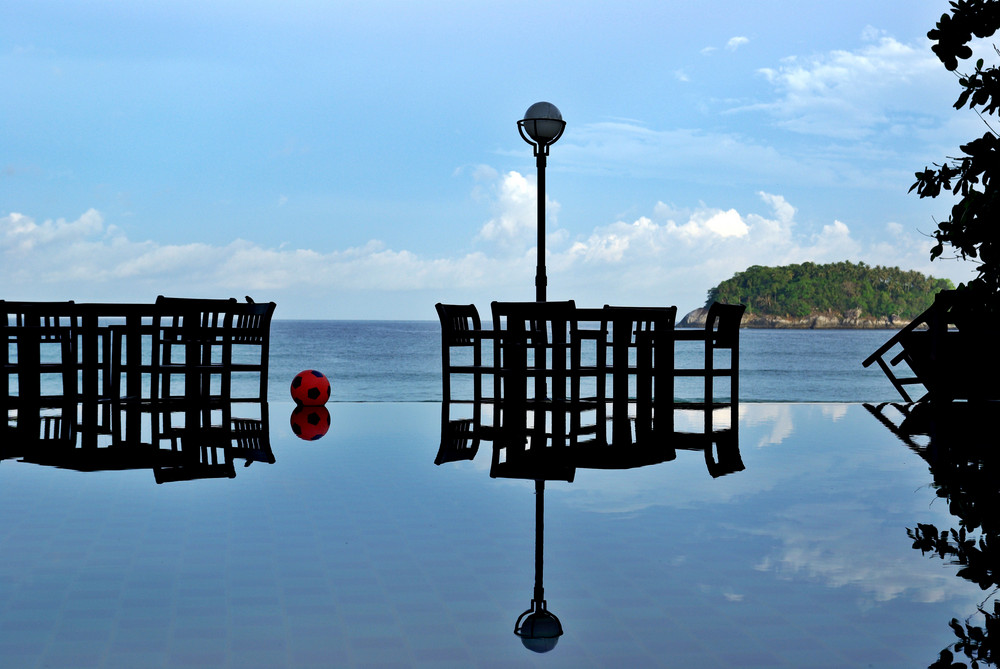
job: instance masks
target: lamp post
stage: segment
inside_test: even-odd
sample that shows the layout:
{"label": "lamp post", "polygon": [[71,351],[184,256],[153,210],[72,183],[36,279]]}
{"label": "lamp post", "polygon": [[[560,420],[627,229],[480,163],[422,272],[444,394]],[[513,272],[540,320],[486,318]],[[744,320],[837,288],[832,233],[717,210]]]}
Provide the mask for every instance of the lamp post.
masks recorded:
{"label": "lamp post", "polygon": [[537,168],[537,265],[535,282],[536,290],[536,302],[546,302],[546,290],[547,280],[545,268],[545,170],[549,147],[561,137],[566,125],[557,107],[549,102],[537,102],[529,107],[522,120],[517,123],[520,135],[527,143],[532,144]]}

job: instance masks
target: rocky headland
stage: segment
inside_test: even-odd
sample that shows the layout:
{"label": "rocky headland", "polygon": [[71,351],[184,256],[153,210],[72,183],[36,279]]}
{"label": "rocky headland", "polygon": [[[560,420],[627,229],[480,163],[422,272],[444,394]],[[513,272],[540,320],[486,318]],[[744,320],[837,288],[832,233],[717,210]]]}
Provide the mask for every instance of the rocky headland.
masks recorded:
{"label": "rocky headland", "polygon": [[[840,313],[830,312],[812,313],[804,317],[798,317],[767,315],[760,315],[748,312],[744,314],[740,325],[744,328],[779,329],[897,329],[909,321],[897,317],[879,318],[864,315],[859,308]],[[708,312],[708,308],[698,308],[688,313],[677,323],[677,327],[686,328],[704,328]]]}

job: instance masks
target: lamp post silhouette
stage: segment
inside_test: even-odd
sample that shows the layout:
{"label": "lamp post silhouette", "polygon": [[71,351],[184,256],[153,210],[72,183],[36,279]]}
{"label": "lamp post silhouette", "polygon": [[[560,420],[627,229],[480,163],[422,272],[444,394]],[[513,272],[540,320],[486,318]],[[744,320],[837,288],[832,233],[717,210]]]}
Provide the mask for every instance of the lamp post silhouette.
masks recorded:
{"label": "lamp post silhouette", "polygon": [[547,603],[544,597],[543,578],[544,512],[544,480],[535,480],[536,508],[535,569],[535,583],[530,608],[522,613],[515,622],[515,634],[526,648],[538,653],[546,653],[554,648],[563,632],[559,619],[547,609]]}
{"label": "lamp post silhouette", "polygon": [[537,264],[535,283],[536,289],[536,302],[546,302],[546,290],[547,280],[545,266],[545,169],[550,146],[560,138],[566,126],[557,107],[549,102],[537,102],[529,107],[525,113],[524,118],[517,123],[520,135],[528,143],[532,145],[537,167]]}

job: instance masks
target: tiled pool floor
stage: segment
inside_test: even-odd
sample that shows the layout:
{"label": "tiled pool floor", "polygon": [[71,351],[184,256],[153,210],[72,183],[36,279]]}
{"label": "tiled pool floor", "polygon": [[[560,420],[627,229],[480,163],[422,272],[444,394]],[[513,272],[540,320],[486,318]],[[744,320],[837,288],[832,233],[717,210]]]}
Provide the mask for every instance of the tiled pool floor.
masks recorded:
{"label": "tiled pool floor", "polygon": [[513,633],[514,620],[530,603],[534,581],[534,488],[531,482],[489,478],[489,444],[470,462],[433,465],[441,436],[438,404],[330,404],[333,426],[323,440],[299,441],[286,426],[291,405],[270,404],[274,465],[237,466],[237,477],[156,485],[149,470],[83,473],[7,460],[0,462],[0,664],[7,667],[769,667],[927,667],[954,638],[948,621],[968,617],[987,594],[955,575],[957,568],[912,548],[906,530],[921,522],[957,528],[944,500],[936,500],[928,465],[858,404],[754,404],[741,406],[740,447],[746,470],[713,480],[699,453],[680,452],[675,461],[627,471],[578,470],[574,483],[548,482],[545,500],[545,596],[566,631],[554,650],[541,656],[525,649]]}

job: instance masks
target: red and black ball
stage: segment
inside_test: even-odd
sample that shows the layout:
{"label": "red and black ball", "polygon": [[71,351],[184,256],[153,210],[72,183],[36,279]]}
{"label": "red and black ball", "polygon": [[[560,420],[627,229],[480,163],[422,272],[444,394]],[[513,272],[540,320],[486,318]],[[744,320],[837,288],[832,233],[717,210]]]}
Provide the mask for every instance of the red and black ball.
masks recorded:
{"label": "red and black ball", "polygon": [[314,370],[306,370],[297,374],[292,381],[290,390],[293,400],[298,404],[304,406],[322,406],[331,398],[331,385],[327,377],[321,372]]}

